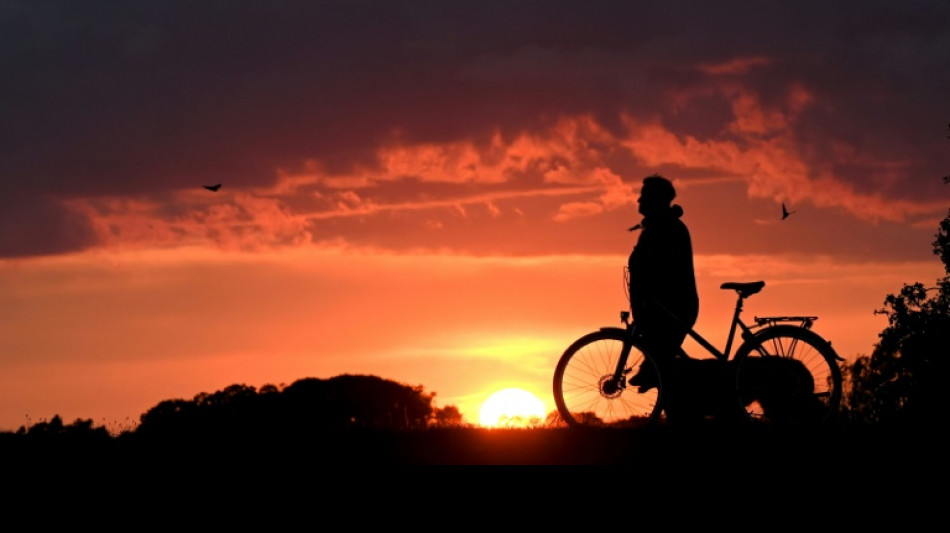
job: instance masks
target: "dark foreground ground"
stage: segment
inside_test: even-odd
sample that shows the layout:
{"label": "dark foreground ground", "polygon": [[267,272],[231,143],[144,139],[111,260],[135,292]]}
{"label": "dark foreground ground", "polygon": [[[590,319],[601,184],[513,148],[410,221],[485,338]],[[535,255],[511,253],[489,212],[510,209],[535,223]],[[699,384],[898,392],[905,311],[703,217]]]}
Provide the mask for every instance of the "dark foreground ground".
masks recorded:
{"label": "dark foreground ground", "polygon": [[943,432],[909,428],[859,427],[724,427],[711,425],[687,428],[657,427],[633,430],[512,429],[451,428],[410,431],[351,430],[339,431],[274,430],[265,434],[224,434],[147,436],[132,434],[106,438],[54,436],[4,435],[0,439],[0,453],[7,467],[27,468],[34,467],[100,470],[175,472],[216,469],[239,469],[257,472],[376,466],[433,465],[544,465],[631,466],[644,470],[727,468],[751,472],[832,469],[839,471],[865,468],[867,464],[878,463],[901,469],[943,467],[947,440]]}
{"label": "dark foreground ground", "polygon": [[62,435],[32,440],[30,435],[0,435],[0,478],[6,490],[3,508],[14,511],[39,504],[45,509],[34,521],[63,515],[71,505],[82,520],[117,512],[136,517],[131,523],[166,523],[171,527],[224,527],[222,519],[246,529],[251,516],[272,531],[282,519],[295,528],[324,516],[352,525],[383,518],[390,526],[397,517],[418,526],[430,512],[458,514],[451,524],[468,523],[465,513],[498,519],[510,508],[544,514],[551,525],[559,527],[583,517],[617,516],[623,522],[657,514],[670,525],[697,521],[733,527],[739,523],[784,530],[826,524],[876,527],[881,517],[896,517],[911,530],[929,530],[935,512],[944,510],[942,487],[947,474],[946,437],[937,431],[873,428],[724,428],[709,426],[692,428],[659,427],[635,430],[499,429],[452,428],[415,431],[273,431],[269,433],[106,437],[72,439]]}
{"label": "dark foreground ground", "polygon": [[249,434],[219,434],[113,438],[32,438],[28,435],[0,435],[0,477],[5,488],[4,507],[13,514],[39,504],[44,511],[27,515],[35,522],[69,516],[73,521],[130,516],[128,524],[167,524],[175,529],[260,524],[270,531],[278,527],[359,526],[382,519],[384,526],[442,524],[471,529],[472,520],[527,520],[527,515],[559,528],[582,520],[617,516],[623,528],[644,528],[643,519],[669,525],[739,526],[787,530],[819,527],[877,528],[881,520],[897,520],[908,530],[930,530],[935,513],[943,514],[946,438],[938,431],[873,428],[722,428],[710,426],[693,428],[659,427],[639,430],[581,431],[566,429],[437,429],[418,431],[302,431],[298,429]]}

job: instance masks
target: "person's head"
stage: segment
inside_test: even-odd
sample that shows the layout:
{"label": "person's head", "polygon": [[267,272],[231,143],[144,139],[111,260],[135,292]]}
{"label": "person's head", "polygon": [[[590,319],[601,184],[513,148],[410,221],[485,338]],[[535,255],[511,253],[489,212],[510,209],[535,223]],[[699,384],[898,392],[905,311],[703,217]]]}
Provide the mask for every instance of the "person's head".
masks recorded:
{"label": "person's head", "polygon": [[639,207],[638,211],[645,216],[661,212],[669,208],[676,195],[675,189],[669,180],[658,174],[654,174],[643,179],[643,181],[638,200]]}

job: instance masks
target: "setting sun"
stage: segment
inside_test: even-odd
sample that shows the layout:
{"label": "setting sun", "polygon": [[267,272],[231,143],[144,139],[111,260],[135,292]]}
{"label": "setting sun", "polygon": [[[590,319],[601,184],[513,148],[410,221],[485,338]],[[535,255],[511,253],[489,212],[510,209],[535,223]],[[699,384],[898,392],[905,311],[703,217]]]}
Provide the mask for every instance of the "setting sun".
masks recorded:
{"label": "setting sun", "polygon": [[537,396],[523,389],[515,388],[508,388],[493,393],[482,405],[480,410],[479,421],[482,426],[491,427],[525,427],[542,422],[546,414],[545,405]]}

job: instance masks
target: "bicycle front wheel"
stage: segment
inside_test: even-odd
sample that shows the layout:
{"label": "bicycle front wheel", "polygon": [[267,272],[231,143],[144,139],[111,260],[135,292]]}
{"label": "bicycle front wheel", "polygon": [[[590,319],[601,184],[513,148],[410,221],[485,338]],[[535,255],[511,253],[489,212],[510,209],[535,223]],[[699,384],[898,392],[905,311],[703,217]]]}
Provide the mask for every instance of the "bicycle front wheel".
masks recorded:
{"label": "bicycle front wheel", "polygon": [[803,422],[820,423],[832,421],[839,411],[842,391],[842,380],[837,354],[828,342],[811,330],[791,325],[776,325],[760,331],[737,350],[734,362],[736,366],[736,384],[740,406],[748,420],[773,423]]}
{"label": "bicycle front wheel", "polygon": [[[607,328],[580,337],[562,355],[556,367],[553,383],[554,397],[561,420],[570,427],[638,427],[657,422],[661,412],[660,401],[663,383],[654,361],[633,340],[629,339],[627,331],[619,328]],[[629,354],[618,376],[618,366],[625,343],[629,346]],[[627,384],[636,375],[636,385]]]}

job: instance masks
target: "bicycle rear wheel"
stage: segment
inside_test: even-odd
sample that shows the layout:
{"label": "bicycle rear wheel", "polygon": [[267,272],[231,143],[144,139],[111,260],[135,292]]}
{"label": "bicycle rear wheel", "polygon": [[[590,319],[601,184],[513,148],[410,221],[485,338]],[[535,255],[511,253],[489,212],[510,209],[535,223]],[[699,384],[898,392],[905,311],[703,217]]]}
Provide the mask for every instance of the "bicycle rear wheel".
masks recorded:
{"label": "bicycle rear wheel", "polygon": [[[559,360],[554,375],[554,397],[561,420],[570,427],[640,427],[656,422],[661,414],[660,400],[662,393],[662,380],[654,362],[637,344],[629,339],[626,330],[618,328],[605,328],[580,338],[567,348]],[[625,341],[630,347],[630,353],[619,381],[614,378]],[[628,385],[627,381],[635,375],[640,385]]]}
{"label": "bicycle rear wheel", "polygon": [[828,342],[811,330],[792,325],[776,325],[760,331],[737,350],[734,362],[736,366],[736,385],[741,409],[748,420],[766,423],[823,423],[832,421],[838,414],[842,391],[842,380],[837,354]]}

